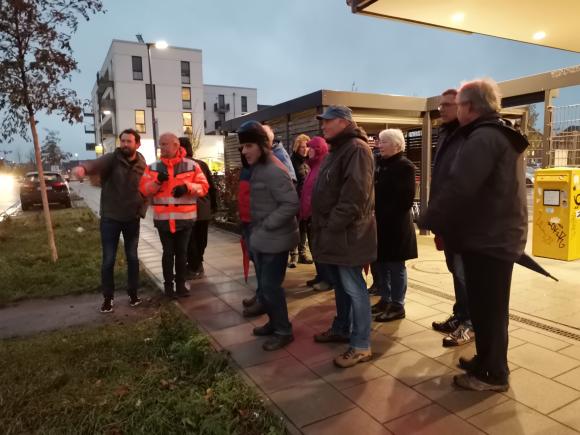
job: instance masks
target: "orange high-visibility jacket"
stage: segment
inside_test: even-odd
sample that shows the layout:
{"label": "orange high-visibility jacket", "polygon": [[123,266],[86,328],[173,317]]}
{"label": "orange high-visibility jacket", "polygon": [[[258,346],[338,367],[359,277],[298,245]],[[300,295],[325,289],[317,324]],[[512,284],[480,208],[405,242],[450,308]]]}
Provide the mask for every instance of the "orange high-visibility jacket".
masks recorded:
{"label": "orange high-visibility jacket", "polygon": [[[140,181],[140,192],[147,197],[152,197],[151,202],[153,206],[155,226],[162,230],[168,225],[170,232],[174,233],[182,227],[188,226],[197,218],[197,206],[196,201],[198,197],[202,197],[207,194],[209,187],[207,180],[200,167],[192,160],[185,157],[185,150],[180,147],[177,156],[173,158],[163,158],[147,167]],[[172,194],[172,190],[177,186],[182,184],[187,186],[189,192],[176,199]],[[158,175],[161,171],[168,174],[168,180],[162,183],[158,183]]]}

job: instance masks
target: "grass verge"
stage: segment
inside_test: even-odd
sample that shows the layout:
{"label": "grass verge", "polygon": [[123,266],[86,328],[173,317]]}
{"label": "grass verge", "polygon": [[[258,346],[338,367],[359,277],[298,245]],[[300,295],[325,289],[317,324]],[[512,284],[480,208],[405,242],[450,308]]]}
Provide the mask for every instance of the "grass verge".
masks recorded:
{"label": "grass verge", "polygon": [[[51,210],[59,259],[55,264],[51,262],[42,211],[26,213],[0,222],[0,300],[0,306],[25,299],[80,294],[100,290],[101,251],[99,223],[89,208]],[[123,250],[120,243],[115,270],[115,281],[119,290],[126,286],[126,263]]]}
{"label": "grass verge", "polygon": [[230,368],[224,355],[213,350],[205,337],[170,304],[164,307],[153,317],[123,326],[113,325],[89,329],[67,330],[27,339],[0,341],[0,433],[87,434],[103,433],[108,434],[142,433],[153,434],[284,434],[283,423],[267,410],[255,392]]}

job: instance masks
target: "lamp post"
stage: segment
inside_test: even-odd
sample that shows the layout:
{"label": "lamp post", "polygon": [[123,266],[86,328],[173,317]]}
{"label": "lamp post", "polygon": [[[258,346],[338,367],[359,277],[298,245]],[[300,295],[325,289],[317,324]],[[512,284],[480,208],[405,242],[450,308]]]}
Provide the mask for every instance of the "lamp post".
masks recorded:
{"label": "lamp post", "polygon": [[[154,43],[147,42],[145,44],[147,48],[148,65],[149,77],[149,81],[151,100],[152,127],[155,156],[157,158],[158,143],[157,142],[157,128],[155,115],[156,97],[156,93],[154,90],[152,77],[151,58],[151,48],[154,47],[158,49],[166,49],[168,46],[167,42],[163,41],[158,41]],[[143,42],[141,35],[137,35],[138,41]]]}

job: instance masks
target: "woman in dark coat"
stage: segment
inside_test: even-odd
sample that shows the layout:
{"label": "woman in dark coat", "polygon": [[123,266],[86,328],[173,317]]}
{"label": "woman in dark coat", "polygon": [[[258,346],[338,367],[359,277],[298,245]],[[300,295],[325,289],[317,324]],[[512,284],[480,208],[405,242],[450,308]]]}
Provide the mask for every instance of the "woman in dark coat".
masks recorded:
{"label": "woman in dark coat", "polygon": [[373,306],[373,313],[377,314],[375,321],[386,322],[404,318],[405,314],[404,305],[407,286],[407,273],[405,264],[406,260],[417,258],[417,241],[411,211],[415,195],[415,176],[416,168],[413,163],[404,156],[405,144],[403,133],[397,129],[386,129],[379,134],[379,142],[380,158],[377,163],[375,175],[375,210],[377,225],[377,239],[378,243],[377,264],[380,281],[379,285],[381,300]]}

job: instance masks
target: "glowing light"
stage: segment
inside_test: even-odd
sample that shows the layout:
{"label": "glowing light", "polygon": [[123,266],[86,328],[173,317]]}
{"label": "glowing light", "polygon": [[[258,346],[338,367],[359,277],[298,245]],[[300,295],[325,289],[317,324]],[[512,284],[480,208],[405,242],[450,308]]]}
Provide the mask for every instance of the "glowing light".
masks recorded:
{"label": "glowing light", "polygon": [[460,23],[464,21],[465,17],[465,13],[461,12],[455,12],[451,17],[452,21],[456,23]]}
{"label": "glowing light", "polygon": [[15,179],[12,175],[2,174],[0,176],[0,191],[11,191],[14,187],[15,183]]}
{"label": "glowing light", "polygon": [[158,41],[155,43],[155,47],[158,49],[164,49],[168,48],[168,43],[165,41]]}
{"label": "glowing light", "polygon": [[539,31],[533,34],[533,39],[539,41],[537,40],[542,40],[546,37],[546,33],[543,31]]}
{"label": "glowing light", "polygon": [[102,114],[103,113],[105,115],[110,115],[111,113],[111,111],[109,110],[103,110]]}

